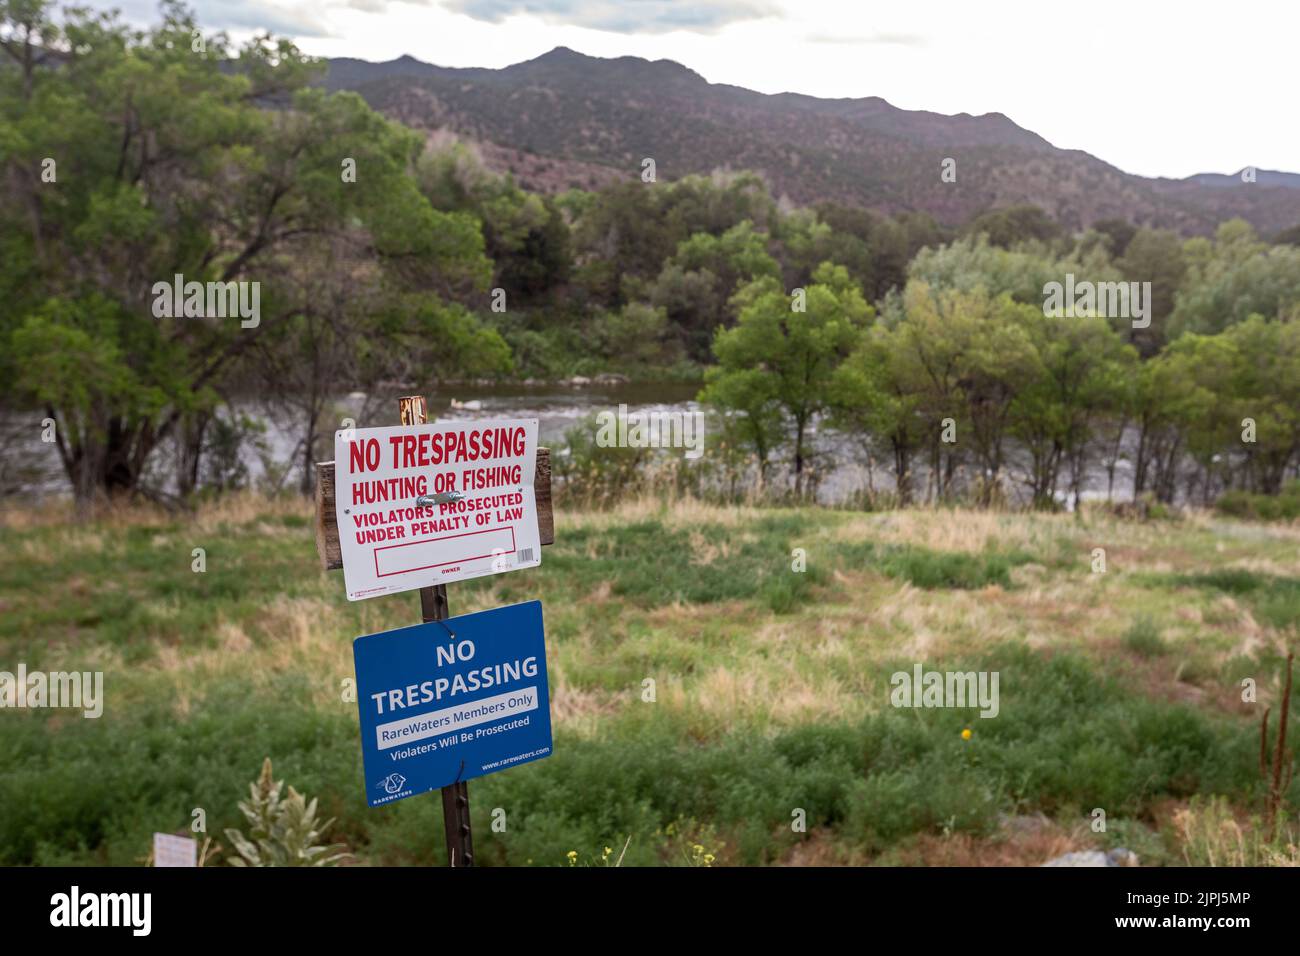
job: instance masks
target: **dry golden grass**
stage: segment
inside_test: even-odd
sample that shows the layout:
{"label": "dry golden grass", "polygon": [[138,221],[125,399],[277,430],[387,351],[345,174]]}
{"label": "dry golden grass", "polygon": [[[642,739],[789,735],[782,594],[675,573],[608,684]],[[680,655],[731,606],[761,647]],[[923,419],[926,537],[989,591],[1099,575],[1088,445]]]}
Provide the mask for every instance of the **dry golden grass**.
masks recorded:
{"label": "dry golden grass", "polygon": [[1280,577],[1300,577],[1300,549],[1297,549],[1295,558],[1291,560],[1279,560],[1275,558],[1243,558],[1232,561],[1226,565],[1227,568],[1245,570],[1258,574]]}
{"label": "dry golden grass", "polygon": [[[311,500],[294,496],[284,496],[268,499],[251,493],[239,493],[226,496],[201,506],[195,516],[195,523],[200,531],[213,531],[223,524],[243,525],[258,520],[291,516],[314,518],[314,504]],[[278,526],[277,531],[283,533],[285,529]]]}
{"label": "dry golden grass", "polygon": [[606,510],[574,510],[556,507],[557,537],[563,533],[563,528],[569,526],[600,530],[643,521],[656,520],[673,530],[695,530],[705,524],[726,527],[745,528],[758,518],[771,513],[771,509],[740,505],[734,506],[717,506],[686,495],[666,497],[644,493],[637,497],[627,499]]}
{"label": "dry golden grass", "polygon": [[1297,834],[1293,828],[1272,840],[1268,839],[1258,818],[1245,816],[1235,811],[1219,798],[1179,808],[1173,814],[1173,824],[1181,840],[1185,859],[1190,865],[1209,866],[1276,866],[1291,867],[1300,866],[1300,848],[1296,842]]}
{"label": "dry golden grass", "polygon": [[291,515],[310,517],[314,512],[314,504],[308,499],[290,495],[272,497],[248,491],[231,493],[214,500],[199,503],[193,510],[171,509],[151,502],[122,500],[98,503],[88,515],[80,513],[70,500],[50,499],[35,507],[0,507],[0,527],[18,530],[41,528],[57,528],[75,531],[92,520],[98,532],[134,526],[163,524],[177,520],[192,520],[199,530],[210,531],[225,523],[242,524],[256,520]]}
{"label": "dry golden grass", "polygon": [[[1248,721],[1227,661],[1281,648],[1282,634],[1251,614],[1254,597],[1150,581],[1153,572],[1196,573],[1230,567],[1278,577],[1300,577],[1300,532],[1244,528],[1200,514],[1183,521],[1128,523],[1096,513],[1075,516],[926,509],[871,514],[708,505],[697,500],[642,497],[603,511],[559,510],[557,561],[531,578],[507,576],[452,590],[452,612],[460,615],[541,595],[546,598],[548,673],[557,740],[633,746],[662,719],[684,743],[766,745],[766,738],[799,726],[850,726],[889,709],[889,673],[918,661],[934,669],[969,662],[1004,644],[1087,654],[1130,694]],[[317,712],[355,720],[356,702],[343,699],[343,681],[353,676],[352,639],[418,622],[419,602],[414,593],[379,601],[345,602],[339,574],[318,571],[311,544],[310,519],[310,501],[233,496],[180,516],[149,506],[115,508],[94,524],[77,523],[59,506],[16,520],[29,531],[10,552],[30,567],[59,562],[57,588],[15,606],[34,620],[59,599],[88,611],[56,617],[58,634],[41,648],[46,668],[100,668],[110,675],[114,706],[127,710],[162,699],[178,722],[195,720],[210,708],[204,695],[245,685],[253,698],[292,691]],[[876,858],[858,845],[810,834],[784,859],[788,865],[900,863],[939,865],[1035,865],[1066,852],[1096,846],[1087,828],[1048,823],[978,837],[929,827]],[[786,538],[794,528],[810,562],[809,588],[790,603],[722,586],[693,604],[674,583],[652,602],[633,592],[637,581],[658,582],[663,564],[637,571],[595,565],[611,540],[656,547],[635,524],[654,521],[679,537],[660,553],[693,581],[743,573],[760,582],[789,570]],[[1011,586],[921,588],[859,544],[866,542],[950,554],[996,552],[1033,558],[1011,568]],[[1183,838],[1226,862],[1244,859],[1247,825],[1184,820]],[[191,530],[211,537],[210,566],[232,576],[206,591],[212,603],[196,612],[189,565]],[[1160,641],[1134,645],[1125,635],[1147,614],[1156,621]],[[113,632],[117,643],[95,642],[125,602],[131,622]],[[252,568],[267,576],[255,597],[244,592],[236,575]],[[1089,565],[1092,547],[1107,548],[1108,573],[1092,574]],[[1296,851],[1273,848],[1256,859],[1294,864]],[[97,574],[75,564],[77,554],[99,556]],[[656,704],[642,701],[644,678],[656,680]],[[575,529],[594,531],[581,545],[564,543]],[[571,569],[585,552],[592,568]]]}
{"label": "dry golden grass", "polygon": [[[101,502],[86,514],[75,507],[74,503],[61,498],[42,503],[41,507],[3,507],[0,511],[0,527],[21,531],[34,528],[54,528],[67,535],[102,536],[104,531],[183,520],[201,531],[212,531],[224,524],[246,524],[257,520],[296,514],[309,519],[316,512],[311,499],[290,495],[271,498],[255,492],[234,492],[210,501],[202,502],[192,510],[168,508],[151,502],[127,501]],[[95,531],[82,531],[83,524],[95,523]]]}
{"label": "dry golden grass", "polygon": [[837,540],[858,540],[869,538],[891,544],[908,544],[948,552],[979,552],[987,549],[1010,550],[1014,548],[1043,551],[1057,535],[1071,532],[1072,518],[1064,515],[1028,515],[955,509],[919,509],[910,511],[877,513],[853,518],[839,525],[834,535]]}
{"label": "dry golden grass", "polygon": [[751,723],[787,726],[824,720],[859,717],[865,710],[862,694],[851,691],[832,675],[824,673],[812,674],[792,660],[787,665],[760,671],[746,667],[718,666],[694,679],[689,689],[674,687],[671,693],[660,699],[671,707],[681,709],[694,720],[703,719],[710,730],[720,722],[739,717]]}
{"label": "dry golden grass", "polygon": [[554,724],[583,738],[590,738],[599,735],[601,719],[612,714],[627,705],[636,691],[630,688],[622,693],[604,689],[584,688],[575,687],[565,680],[562,667],[548,667],[548,678],[551,684],[551,716]]}
{"label": "dry golden grass", "polygon": [[[1128,573],[1205,567],[1190,540],[1218,532],[1224,522],[1202,512],[1175,524],[1122,522],[1094,510],[1082,516],[988,512],[963,509],[918,509],[868,514],[841,513],[810,528],[808,544],[865,540],[951,552],[1024,552],[1048,559],[1012,569],[1013,589],[922,590],[869,568],[834,568],[814,600],[791,614],[773,614],[754,602],[675,603],[615,615],[597,637],[583,611],[623,603],[609,579],[593,579],[579,606],[549,612],[566,626],[551,661],[556,724],[579,733],[595,732],[601,717],[640,702],[638,688],[592,690],[590,668],[654,660],[693,660],[691,667],[659,667],[659,701],[694,717],[701,729],[734,720],[772,728],[826,719],[851,719],[883,705],[869,689],[889,659],[951,660],[1005,642],[1088,649],[1112,659],[1130,656],[1119,640],[1152,592],[1128,584]],[[345,617],[337,598],[338,576],[318,572],[314,583],[271,602],[256,623],[215,620],[210,645],[187,646],[183,655],[171,641],[157,641],[157,668],[168,673],[217,673],[236,666],[260,673],[307,672],[319,704],[335,703],[341,678],[351,673],[351,638],[413,623],[416,601],[363,602]],[[693,563],[705,567],[729,560],[752,535],[751,524],[775,513],[770,508],[714,506],[689,497],[665,499],[647,494],[603,511],[558,511],[559,538],[572,528],[613,529],[650,519],[689,535]],[[52,540],[63,553],[98,553],[112,543],[117,529],[176,521],[176,516],[152,505],[112,506],[91,527],[76,523],[68,506],[55,505],[2,518],[12,527],[50,529],[18,546],[25,557],[36,563],[50,556]],[[1176,648],[1199,639],[1208,627],[1226,635],[1217,646],[1197,648],[1210,665],[1279,645],[1277,633],[1255,621],[1247,608],[1224,594],[1210,606],[1166,606],[1164,637]],[[198,506],[187,527],[213,534],[224,526],[251,527],[259,536],[309,537],[310,527],[288,527],[274,520],[285,516],[311,517],[310,500],[237,494]],[[1225,566],[1284,576],[1300,571],[1300,549],[1290,558],[1276,547],[1300,541],[1300,528],[1260,529],[1230,524]],[[456,595],[453,611],[464,614],[509,602],[497,584]],[[1135,662],[1134,671],[1155,697],[1189,693],[1186,685],[1170,689],[1170,674]],[[1104,576],[1086,572],[1093,546],[1106,546],[1109,570]],[[146,604],[147,619],[166,623],[178,609],[164,600]],[[70,600],[107,584],[73,577],[63,587]],[[1049,561],[1063,549],[1079,554],[1077,567],[1063,569]],[[1274,546],[1268,555],[1251,555],[1246,548],[1264,539]],[[588,558],[599,558],[599,536],[586,543]],[[571,684],[567,676],[582,665],[585,684]],[[732,535],[705,534],[702,526],[735,529]],[[166,547],[174,536],[161,532],[152,546]],[[178,707],[186,700],[178,685]]]}
{"label": "dry golden grass", "polygon": [[[260,685],[279,673],[307,675],[311,700],[316,707],[331,707],[342,703],[343,680],[352,676],[351,642],[334,606],[322,599],[280,597],[268,605],[255,633],[251,635],[243,624],[223,619],[213,621],[211,645],[180,644],[169,641],[154,642],[154,656],[147,669],[152,678],[165,680],[178,717],[187,714],[193,694],[212,678],[224,674],[237,674]],[[105,661],[106,669],[129,675],[133,670],[114,653],[112,662]]]}

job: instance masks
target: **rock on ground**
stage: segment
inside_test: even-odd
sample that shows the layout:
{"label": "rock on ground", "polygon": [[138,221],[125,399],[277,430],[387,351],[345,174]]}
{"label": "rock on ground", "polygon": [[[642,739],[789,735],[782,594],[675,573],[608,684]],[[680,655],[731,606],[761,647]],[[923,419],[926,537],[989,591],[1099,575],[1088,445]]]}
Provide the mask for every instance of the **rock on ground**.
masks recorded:
{"label": "rock on ground", "polygon": [[1117,848],[1107,852],[1095,851],[1080,851],[1067,853],[1041,865],[1049,867],[1100,867],[1139,866],[1137,855],[1124,848]]}

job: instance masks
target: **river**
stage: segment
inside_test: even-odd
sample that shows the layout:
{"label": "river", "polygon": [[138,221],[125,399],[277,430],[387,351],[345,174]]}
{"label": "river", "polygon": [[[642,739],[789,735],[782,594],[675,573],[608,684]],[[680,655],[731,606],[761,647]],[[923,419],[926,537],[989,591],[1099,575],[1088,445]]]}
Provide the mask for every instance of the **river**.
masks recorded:
{"label": "river", "polygon": [[[562,452],[566,433],[597,412],[626,405],[629,412],[702,412],[694,399],[699,387],[691,384],[590,384],[577,387],[560,384],[529,386],[514,383],[492,386],[445,387],[428,395],[429,419],[537,418],[541,443]],[[54,445],[41,441],[42,413],[0,413],[0,440],[5,441],[6,452],[0,460],[0,494],[26,500],[65,497],[69,491]],[[296,487],[302,425],[255,397],[235,401],[235,411],[264,423],[262,451],[247,446],[240,456],[251,480],[266,486],[269,472],[291,461],[295,470],[282,480],[281,487]],[[853,444],[834,432],[814,430],[812,441],[827,463],[817,494],[824,503],[836,503],[867,486],[868,475]],[[357,427],[396,424],[396,392],[389,395],[341,394],[334,403],[342,427],[344,418],[353,418]],[[150,482],[169,491],[175,486],[169,463],[175,460],[174,450],[166,445],[155,452],[151,463]],[[1106,474],[1096,465],[1084,476],[1083,499],[1093,500],[1106,498]],[[1117,468],[1115,498],[1131,498],[1133,469],[1130,460],[1121,460]],[[1013,449],[1008,459],[1014,463],[1005,483],[1010,501],[1024,504],[1025,496],[1020,483],[1014,479],[1017,455]],[[872,480],[877,491],[890,491],[893,485],[883,463],[877,463]],[[716,416],[706,413],[706,429],[717,428]],[[925,489],[923,473],[914,481],[918,494]]]}

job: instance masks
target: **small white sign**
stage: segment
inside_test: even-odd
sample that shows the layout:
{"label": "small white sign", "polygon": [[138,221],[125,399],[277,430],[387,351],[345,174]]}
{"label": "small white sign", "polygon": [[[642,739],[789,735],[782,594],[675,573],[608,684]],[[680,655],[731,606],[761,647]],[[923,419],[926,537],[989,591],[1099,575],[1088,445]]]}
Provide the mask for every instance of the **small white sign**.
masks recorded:
{"label": "small white sign", "polygon": [[347,597],[355,600],[541,565],[541,552],[534,484],[538,435],[537,419],[452,422],[336,431],[335,443],[336,511]]}
{"label": "small white sign", "polygon": [[194,839],[162,833],[154,833],[154,867],[197,867],[197,844]]}

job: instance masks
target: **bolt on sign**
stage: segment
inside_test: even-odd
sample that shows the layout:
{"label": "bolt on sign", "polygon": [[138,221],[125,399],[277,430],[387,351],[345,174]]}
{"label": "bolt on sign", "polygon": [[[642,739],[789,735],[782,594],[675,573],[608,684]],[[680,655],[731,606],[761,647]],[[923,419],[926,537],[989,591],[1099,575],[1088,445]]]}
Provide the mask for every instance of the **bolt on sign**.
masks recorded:
{"label": "bolt on sign", "polygon": [[532,601],[360,637],[353,642],[367,800],[371,807],[442,788],[551,755],[552,739],[541,601]]}
{"label": "bolt on sign", "polygon": [[335,506],[347,598],[357,600],[541,565],[541,542],[534,485],[538,439],[538,420],[522,419],[424,424],[336,431],[335,439]]}

